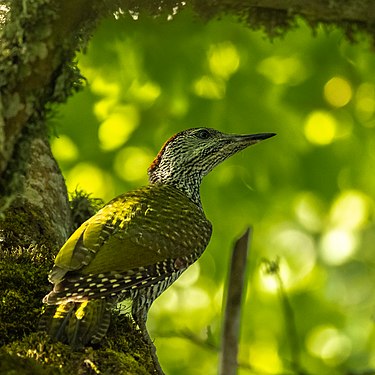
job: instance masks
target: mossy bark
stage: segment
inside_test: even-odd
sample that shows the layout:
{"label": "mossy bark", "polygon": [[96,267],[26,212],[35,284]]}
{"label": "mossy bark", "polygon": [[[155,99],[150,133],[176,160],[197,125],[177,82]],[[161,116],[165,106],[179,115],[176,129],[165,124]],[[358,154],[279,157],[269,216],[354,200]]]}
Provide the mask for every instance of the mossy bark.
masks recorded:
{"label": "mossy bark", "polygon": [[64,180],[50,150],[48,129],[45,122],[51,104],[62,102],[81,86],[82,79],[73,61],[76,51],[83,48],[98,21],[108,13],[99,1],[73,0],[13,0],[4,3],[0,13],[0,220],[0,373],[35,374],[94,374],[98,373],[149,374],[154,373],[154,365],[150,354],[151,350],[133,324],[124,316],[114,316],[111,328],[101,346],[96,348],[89,347],[80,352],[74,352],[68,346],[51,341],[49,337],[37,331],[38,323],[43,310],[42,299],[51,287],[47,280],[47,275],[57,252],[79,221],[85,220],[93,211],[86,197],[79,197],[70,205]]}
{"label": "mossy bark", "polygon": [[[84,205],[85,213],[71,210],[63,177],[51,153],[46,119],[52,104],[63,102],[82,86],[83,80],[74,62],[75,52],[83,49],[100,20],[119,9],[162,15],[172,14],[177,4],[180,10],[185,7],[174,0],[63,0],[6,0],[0,6],[0,345],[0,373],[39,374],[95,374],[99,373],[146,374],[154,373],[155,369],[151,354],[152,350],[126,316],[114,316],[108,335],[98,348],[89,347],[80,352],[74,352],[67,346],[52,341],[36,329],[43,308],[41,299],[51,289],[46,277],[55,255],[75,226],[92,214],[91,205]],[[207,19],[227,13],[236,16],[253,28],[263,28],[270,35],[277,35],[293,27],[296,16],[301,16],[314,25],[318,22],[341,25],[349,36],[358,28],[374,35],[375,15],[373,0],[328,1],[262,0],[213,1],[185,0],[199,15]],[[79,201],[75,201],[74,207],[80,207]]]}

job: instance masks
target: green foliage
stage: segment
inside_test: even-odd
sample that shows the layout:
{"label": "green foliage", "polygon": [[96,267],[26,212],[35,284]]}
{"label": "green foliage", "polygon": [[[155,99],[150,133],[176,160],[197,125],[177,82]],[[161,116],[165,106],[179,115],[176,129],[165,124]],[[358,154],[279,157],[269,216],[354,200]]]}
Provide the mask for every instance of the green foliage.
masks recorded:
{"label": "green foliage", "polygon": [[[52,141],[53,150],[63,170],[70,190],[79,187],[105,200],[147,182],[146,170],[164,140],[178,130],[203,125],[235,133],[276,132],[278,136],[244,152],[226,162],[205,179],[202,188],[202,199],[205,210],[214,227],[213,240],[201,260],[155,302],[148,321],[163,367],[168,374],[216,374],[217,354],[210,343],[219,341],[221,325],[221,299],[232,240],[249,224],[254,225],[254,237],[250,254],[248,290],[244,302],[242,332],[239,360],[243,367],[239,374],[256,373],[277,374],[298,368],[292,361],[299,357],[300,367],[311,374],[341,374],[375,365],[372,321],[375,278],[374,237],[375,81],[374,77],[375,57],[365,42],[349,45],[340,31],[317,28],[315,37],[302,22],[281,40],[268,41],[261,33],[252,31],[228,19],[203,23],[187,12],[180,13],[170,22],[147,18],[133,12],[131,16],[104,22],[79,62],[82,72],[87,78],[86,90],[76,95],[62,108],[54,122],[60,136]],[[264,271],[263,258],[273,261],[279,257],[279,277]],[[293,311],[296,337],[291,337],[290,316],[286,311]],[[293,345],[298,341],[298,356],[293,356]],[[195,336],[183,334],[178,332],[194,332]]]}

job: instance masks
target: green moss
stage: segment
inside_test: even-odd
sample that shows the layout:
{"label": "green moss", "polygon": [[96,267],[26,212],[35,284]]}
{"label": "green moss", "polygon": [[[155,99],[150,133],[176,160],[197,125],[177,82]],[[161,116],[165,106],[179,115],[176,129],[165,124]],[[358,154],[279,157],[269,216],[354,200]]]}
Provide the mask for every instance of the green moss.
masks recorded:
{"label": "green moss", "polygon": [[[109,333],[107,338],[103,340],[102,346],[94,348],[88,347],[80,351],[73,351],[70,347],[59,342],[55,342],[42,332],[33,333],[19,341],[14,342],[0,349],[0,373],[23,374],[29,372],[22,372],[26,365],[33,370],[32,374],[59,374],[63,375],[80,374],[115,374],[144,375],[153,374],[153,364],[149,355],[149,349],[146,344],[142,345],[141,337],[127,317],[122,315],[114,318],[116,323]],[[10,371],[15,372],[7,372],[3,369]]]}
{"label": "green moss", "polygon": [[39,208],[26,203],[14,205],[6,210],[0,224],[0,341],[2,345],[21,338],[26,334],[34,331],[39,319],[43,297],[50,288],[47,278],[47,274],[53,263],[53,255],[55,246],[55,235],[51,226]]}
{"label": "green moss", "polygon": [[94,215],[104,204],[102,200],[98,198],[92,198],[91,195],[81,190],[75,190],[71,195],[70,200],[70,204],[72,215],[73,226],[73,230],[77,229],[82,223]]}
{"label": "green moss", "polygon": [[61,374],[61,371],[58,369],[54,369],[50,367],[46,368],[38,363],[33,359],[29,358],[21,358],[16,354],[11,355],[6,353],[0,353],[0,374],[5,375],[44,375]]}
{"label": "green moss", "polygon": [[42,332],[35,332],[40,320],[42,308],[42,298],[50,289],[47,279],[47,273],[51,266],[52,260],[46,248],[38,246],[31,246],[27,248],[18,248],[0,252],[0,285],[2,285],[0,297],[0,345],[4,345],[0,351],[0,374],[76,374],[118,374],[135,374],[140,375],[153,373],[153,365],[150,355],[150,348],[143,342],[141,334],[127,316],[117,314],[113,317],[111,327],[106,337],[99,346],[86,348],[82,351],[73,352],[70,347],[59,342],[55,342]]}
{"label": "green moss", "polygon": [[51,264],[52,260],[46,248],[32,245],[27,248],[15,248],[12,250],[2,250],[0,254],[0,284],[2,287],[0,291],[0,344],[3,345],[20,338],[29,333],[34,331],[38,323],[42,304],[42,299],[49,289],[47,278],[47,274]]}
{"label": "green moss", "polygon": [[1,250],[20,247],[28,248],[32,244],[37,244],[40,246],[46,246],[53,249],[55,247],[56,239],[54,229],[50,224],[47,217],[41,209],[34,205],[29,204],[26,200],[22,202],[18,201],[3,214],[3,218],[0,222],[0,228]]}

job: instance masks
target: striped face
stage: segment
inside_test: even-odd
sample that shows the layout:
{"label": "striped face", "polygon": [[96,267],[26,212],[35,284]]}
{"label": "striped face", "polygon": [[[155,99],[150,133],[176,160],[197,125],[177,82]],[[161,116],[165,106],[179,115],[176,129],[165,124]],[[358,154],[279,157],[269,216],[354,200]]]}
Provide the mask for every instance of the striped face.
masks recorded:
{"label": "striped face", "polygon": [[244,135],[226,134],[211,128],[193,128],[182,131],[171,137],[164,145],[152,163],[148,171],[150,183],[161,183],[173,185],[187,194],[188,197],[200,205],[199,192],[199,187],[203,177],[209,173],[213,168],[231,156],[249,146],[274,135],[273,133],[265,133],[249,135]]}

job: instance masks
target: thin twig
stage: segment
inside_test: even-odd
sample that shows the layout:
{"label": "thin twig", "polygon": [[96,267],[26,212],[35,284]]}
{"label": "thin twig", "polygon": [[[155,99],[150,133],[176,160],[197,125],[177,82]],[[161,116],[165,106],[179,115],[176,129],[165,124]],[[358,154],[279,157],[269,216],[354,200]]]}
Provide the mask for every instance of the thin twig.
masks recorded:
{"label": "thin twig", "polygon": [[291,367],[297,374],[302,375],[307,373],[301,368],[300,354],[301,350],[300,346],[298,333],[296,325],[295,316],[294,311],[289,300],[288,296],[286,292],[279,272],[275,275],[279,285],[279,293],[284,317],[285,325],[287,333],[289,340],[290,351],[291,357]]}
{"label": "thin twig", "polygon": [[308,373],[302,368],[300,359],[301,355],[301,351],[298,333],[296,325],[295,316],[294,311],[291,304],[287,293],[285,290],[282,278],[281,278],[279,266],[279,261],[278,259],[275,261],[264,260],[267,268],[266,272],[276,278],[278,285],[278,289],[284,318],[285,326],[287,334],[291,357],[290,366],[294,373],[298,375],[307,375]]}
{"label": "thin twig", "polygon": [[219,364],[219,375],[235,375],[237,371],[237,360],[240,324],[241,304],[244,287],[244,283],[249,244],[252,228],[247,228],[245,232],[236,242],[232,254],[231,262],[228,280],[227,299],[226,303],[222,333],[221,352]]}

